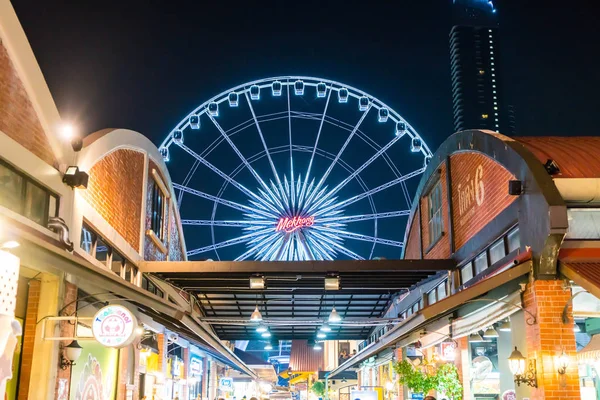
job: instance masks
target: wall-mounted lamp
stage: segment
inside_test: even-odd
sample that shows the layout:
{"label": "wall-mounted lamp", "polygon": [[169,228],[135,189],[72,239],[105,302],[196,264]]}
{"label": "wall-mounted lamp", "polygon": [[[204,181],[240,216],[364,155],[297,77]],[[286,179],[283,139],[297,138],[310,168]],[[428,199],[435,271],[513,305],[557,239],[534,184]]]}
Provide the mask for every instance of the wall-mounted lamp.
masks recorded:
{"label": "wall-mounted lamp", "polygon": [[76,360],[78,359],[82,352],[82,348],[75,339],[71,343],[63,348],[63,354],[61,358],[60,366],[64,370],[74,365]]}
{"label": "wall-mounted lamp", "polygon": [[265,280],[263,276],[251,276],[249,281],[250,283],[250,289],[259,290],[261,290],[265,288]]}
{"label": "wall-mounted lamp", "polygon": [[63,176],[62,182],[73,188],[78,188],[83,189],[87,188],[88,182],[89,177],[87,173],[79,170],[78,166],[69,166]]}
{"label": "wall-mounted lamp", "polygon": [[537,373],[535,363],[535,359],[527,360],[517,348],[517,346],[508,359],[510,369],[514,377],[514,381],[519,387],[521,383],[537,388],[537,379],[536,375]]}
{"label": "wall-mounted lamp", "polygon": [[570,361],[569,357],[563,349],[562,354],[556,357],[557,370],[558,374],[563,375],[565,374],[569,365]]}
{"label": "wall-mounted lamp", "polygon": [[340,288],[340,280],[339,276],[329,276],[325,278],[325,290],[339,290]]}

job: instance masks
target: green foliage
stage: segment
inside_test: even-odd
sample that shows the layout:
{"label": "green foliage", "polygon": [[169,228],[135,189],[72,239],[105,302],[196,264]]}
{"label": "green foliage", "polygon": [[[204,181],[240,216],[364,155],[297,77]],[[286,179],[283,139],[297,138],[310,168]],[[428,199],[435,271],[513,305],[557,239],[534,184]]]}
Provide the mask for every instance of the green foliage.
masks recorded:
{"label": "green foliage", "polygon": [[407,360],[404,360],[395,364],[394,368],[399,377],[399,383],[406,386],[413,392],[426,394],[433,390],[445,393],[446,396],[454,400],[462,400],[462,386],[460,382],[456,366],[450,363],[443,364],[430,373],[420,370]]}
{"label": "green foliage", "polygon": [[446,363],[441,365],[437,370],[436,374],[438,377],[439,391],[443,391],[448,397],[454,400],[462,400],[462,395],[463,389],[459,379],[458,371],[455,365],[450,363]]}
{"label": "green foliage", "polygon": [[317,381],[311,386],[310,390],[318,397],[324,398],[325,394],[325,384],[321,381]]}

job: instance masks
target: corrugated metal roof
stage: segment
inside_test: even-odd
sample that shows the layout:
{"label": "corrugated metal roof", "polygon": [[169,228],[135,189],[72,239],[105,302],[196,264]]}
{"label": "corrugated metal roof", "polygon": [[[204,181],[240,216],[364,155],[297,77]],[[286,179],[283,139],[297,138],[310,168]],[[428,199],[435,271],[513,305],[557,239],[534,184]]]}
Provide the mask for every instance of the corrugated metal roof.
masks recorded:
{"label": "corrugated metal roof", "polygon": [[562,262],[559,264],[560,272],[568,278],[572,280],[590,293],[597,297],[600,297],[600,262]]}
{"label": "corrugated metal roof", "polygon": [[322,351],[317,351],[308,346],[308,342],[305,340],[293,340],[292,343],[289,367],[293,372],[300,372],[302,371],[307,372],[312,371],[316,372],[323,369],[324,365],[324,356]]}
{"label": "corrugated metal roof", "polygon": [[549,159],[554,160],[558,165],[561,172],[553,177],[558,178],[591,178],[600,177],[600,147],[600,137],[518,137],[514,139],[520,142],[530,151],[544,164]]}

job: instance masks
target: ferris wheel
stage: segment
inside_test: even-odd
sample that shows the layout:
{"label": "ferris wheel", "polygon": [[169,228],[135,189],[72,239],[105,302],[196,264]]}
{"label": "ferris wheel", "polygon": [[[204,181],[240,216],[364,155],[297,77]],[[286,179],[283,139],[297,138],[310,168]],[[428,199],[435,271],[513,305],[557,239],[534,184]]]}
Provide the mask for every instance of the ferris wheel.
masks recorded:
{"label": "ferris wheel", "polygon": [[163,158],[168,164],[176,192],[190,258],[230,260],[299,260],[370,259],[376,256],[399,258],[413,192],[432,155],[426,143],[409,123],[391,108],[373,96],[343,83],[313,77],[283,76],[249,82],[227,90],[201,104],[178,123],[158,148]]}

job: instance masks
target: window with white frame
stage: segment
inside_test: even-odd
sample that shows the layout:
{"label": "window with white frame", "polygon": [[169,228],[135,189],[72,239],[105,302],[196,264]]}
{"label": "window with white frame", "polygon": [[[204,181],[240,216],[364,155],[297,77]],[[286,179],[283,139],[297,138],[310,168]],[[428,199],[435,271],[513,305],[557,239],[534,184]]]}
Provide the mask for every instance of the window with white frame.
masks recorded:
{"label": "window with white frame", "polygon": [[428,217],[429,239],[429,244],[432,245],[442,236],[443,229],[442,212],[442,194],[441,181],[438,181],[427,196],[428,202]]}

